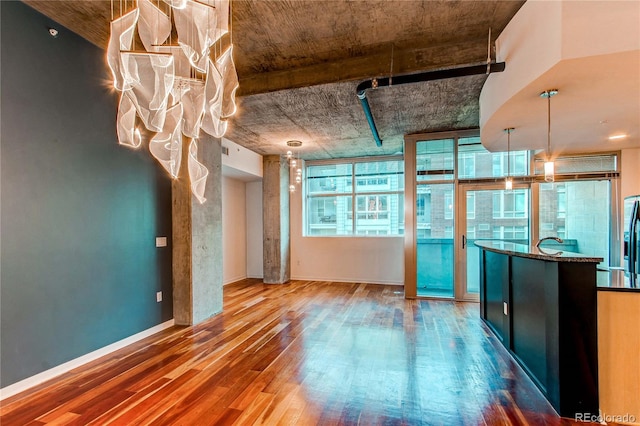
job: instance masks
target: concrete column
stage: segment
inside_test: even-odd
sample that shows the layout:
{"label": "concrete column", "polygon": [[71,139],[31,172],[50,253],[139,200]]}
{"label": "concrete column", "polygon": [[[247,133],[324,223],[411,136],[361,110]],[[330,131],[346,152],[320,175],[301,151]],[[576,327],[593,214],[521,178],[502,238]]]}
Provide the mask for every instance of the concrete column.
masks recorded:
{"label": "concrete column", "polygon": [[192,195],[188,173],[188,147],[190,139],[183,139],[183,152],[179,178],[173,181],[172,186],[173,298],[174,320],[177,325],[195,325],[222,311],[223,282],[222,275],[222,185],[221,144],[219,139],[203,134],[198,143],[198,158],[209,170],[205,192],[206,203],[202,204]]}
{"label": "concrete column", "polygon": [[287,160],[275,155],[263,156],[263,242],[264,246],[263,257],[263,282],[270,284],[281,284],[290,280],[290,242],[289,219],[289,166]]}

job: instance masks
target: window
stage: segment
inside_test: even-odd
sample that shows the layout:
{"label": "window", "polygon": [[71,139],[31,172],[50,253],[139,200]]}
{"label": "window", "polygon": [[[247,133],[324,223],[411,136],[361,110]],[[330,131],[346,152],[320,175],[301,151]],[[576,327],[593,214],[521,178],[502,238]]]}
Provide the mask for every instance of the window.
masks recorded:
{"label": "window", "polygon": [[493,219],[510,218],[524,218],[528,217],[528,209],[527,190],[522,189],[518,190],[514,190],[509,192],[505,191],[493,191]]}
{"label": "window", "polygon": [[[582,173],[611,172],[616,172],[618,168],[618,163],[616,154],[596,154],[592,155],[564,156],[554,159],[555,174],[567,174],[576,175]],[[534,175],[544,175],[543,169],[544,159],[540,157],[534,159]]]}
{"label": "window", "polygon": [[467,227],[467,232],[466,236],[467,240],[474,240],[476,237],[476,231],[475,227],[471,226]]}
{"label": "window", "polygon": [[[522,176],[528,174],[528,153],[525,151],[515,151],[510,153],[509,166],[510,169],[509,174],[512,176]],[[494,177],[502,177],[507,175],[507,152],[501,152],[492,154],[493,174]]]}
{"label": "window", "polygon": [[548,183],[541,183],[538,203],[539,217],[539,238],[550,237],[557,237],[564,240],[563,251],[576,252],[601,257],[605,260],[600,266],[609,266],[610,262],[616,262],[617,251],[611,250],[610,245],[612,237],[612,214],[611,183],[609,179],[590,179],[584,178],[579,180]]}
{"label": "window", "polygon": [[553,231],[554,229],[554,223],[551,223],[545,222],[540,224],[540,230],[543,231]]}
{"label": "window", "polygon": [[[366,161],[353,160],[346,162],[326,164],[316,164],[308,162],[305,183],[306,204],[304,229],[306,236],[383,235],[401,235],[404,231],[404,173],[402,160]],[[423,200],[423,211],[427,208]]]}
{"label": "window", "polygon": [[385,220],[389,218],[388,203],[388,195],[366,195],[357,197],[357,216],[358,220],[363,219],[372,220],[385,219]]}
{"label": "window", "polygon": [[558,184],[556,189],[557,193],[557,218],[566,218],[566,186],[563,184]]}
{"label": "window", "polygon": [[444,237],[444,238],[448,239],[452,239],[453,237],[453,226],[445,226]]}
{"label": "window", "polygon": [[[460,138],[458,142],[458,178],[463,179],[489,178],[492,177],[503,177],[507,175],[506,171],[507,165],[507,156],[506,152],[502,152],[492,153],[488,151],[481,145],[479,137],[472,137],[468,138]],[[512,151],[510,154],[510,176],[524,176],[528,174],[529,168],[529,151]]]}
{"label": "window", "polygon": [[449,180],[454,178],[454,154],[455,150],[454,143],[454,139],[444,139],[440,140],[419,141],[416,145],[416,161],[417,181]]}
{"label": "window", "polygon": [[453,190],[449,191],[446,191],[444,195],[444,219],[453,219]]}
{"label": "window", "polygon": [[467,218],[468,219],[475,219],[475,192],[467,192],[466,200]]}
{"label": "window", "polygon": [[528,240],[528,226],[493,226],[493,238],[503,240]]}
{"label": "window", "polygon": [[557,229],[557,234],[558,238],[564,239],[566,238],[565,227],[563,226],[558,226]]}
{"label": "window", "polygon": [[458,158],[458,178],[473,178],[476,176],[475,167],[475,162],[476,158],[474,154],[466,152],[460,152]]}

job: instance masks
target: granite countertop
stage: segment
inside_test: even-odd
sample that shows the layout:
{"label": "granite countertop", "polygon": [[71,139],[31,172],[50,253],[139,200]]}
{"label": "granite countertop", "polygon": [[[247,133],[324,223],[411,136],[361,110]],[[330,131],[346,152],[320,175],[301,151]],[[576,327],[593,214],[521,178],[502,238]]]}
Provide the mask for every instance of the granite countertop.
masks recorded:
{"label": "granite countertop", "polygon": [[480,248],[495,252],[521,257],[556,262],[570,262],[597,263],[604,261],[603,257],[595,257],[582,254],[542,247],[538,248],[533,245],[528,245],[496,240],[486,240],[484,241],[475,241],[474,244]]}

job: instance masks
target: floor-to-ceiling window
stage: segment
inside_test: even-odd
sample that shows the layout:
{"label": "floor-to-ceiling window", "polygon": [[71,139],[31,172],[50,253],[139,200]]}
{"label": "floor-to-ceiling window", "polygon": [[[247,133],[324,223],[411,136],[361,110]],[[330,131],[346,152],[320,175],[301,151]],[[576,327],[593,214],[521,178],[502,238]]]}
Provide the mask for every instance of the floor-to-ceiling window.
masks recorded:
{"label": "floor-to-ceiling window", "polygon": [[[494,239],[529,244],[548,236],[561,238],[563,242],[550,241],[544,244],[562,250],[604,257],[603,267],[612,262],[617,264],[616,220],[617,168],[615,154],[579,155],[557,158],[556,163],[556,182],[545,182],[542,175],[541,160],[528,151],[490,153],[484,149],[476,132],[451,132],[446,134],[412,135],[405,138],[406,203],[405,262],[405,292],[408,297],[441,297],[468,300],[477,299],[479,277],[478,252],[473,241]],[[504,179],[509,175],[514,181],[513,189],[505,189]]]}
{"label": "floor-to-ceiling window", "polygon": [[[562,243],[552,240],[545,241],[542,246],[580,253],[601,258],[605,259],[598,267],[604,270],[611,265],[620,265],[617,247],[618,225],[616,219],[619,215],[615,207],[618,205],[617,190],[616,156],[612,154],[602,154],[600,155],[566,157],[557,162],[556,167],[565,177],[553,183],[542,182],[538,186],[538,238],[553,237],[561,239]],[[575,176],[566,176],[568,172]]]}
{"label": "floor-to-ceiling window", "polygon": [[417,141],[416,146],[416,172],[415,176],[416,188],[416,213],[419,209],[420,215],[416,216],[417,223],[416,232],[416,255],[418,267],[416,271],[418,296],[453,297],[454,273],[454,192],[455,138],[444,138],[426,141]]}

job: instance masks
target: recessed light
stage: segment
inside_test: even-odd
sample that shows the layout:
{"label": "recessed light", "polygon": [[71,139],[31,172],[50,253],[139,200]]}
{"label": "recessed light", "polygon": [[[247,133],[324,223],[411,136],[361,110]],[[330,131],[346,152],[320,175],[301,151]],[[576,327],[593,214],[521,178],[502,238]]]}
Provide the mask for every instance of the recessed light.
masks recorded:
{"label": "recessed light", "polygon": [[629,135],[624,134],[620,134],[618,135],[613,135],[608,137],[609,140],[617,140],[622,139],[627,137]]}

